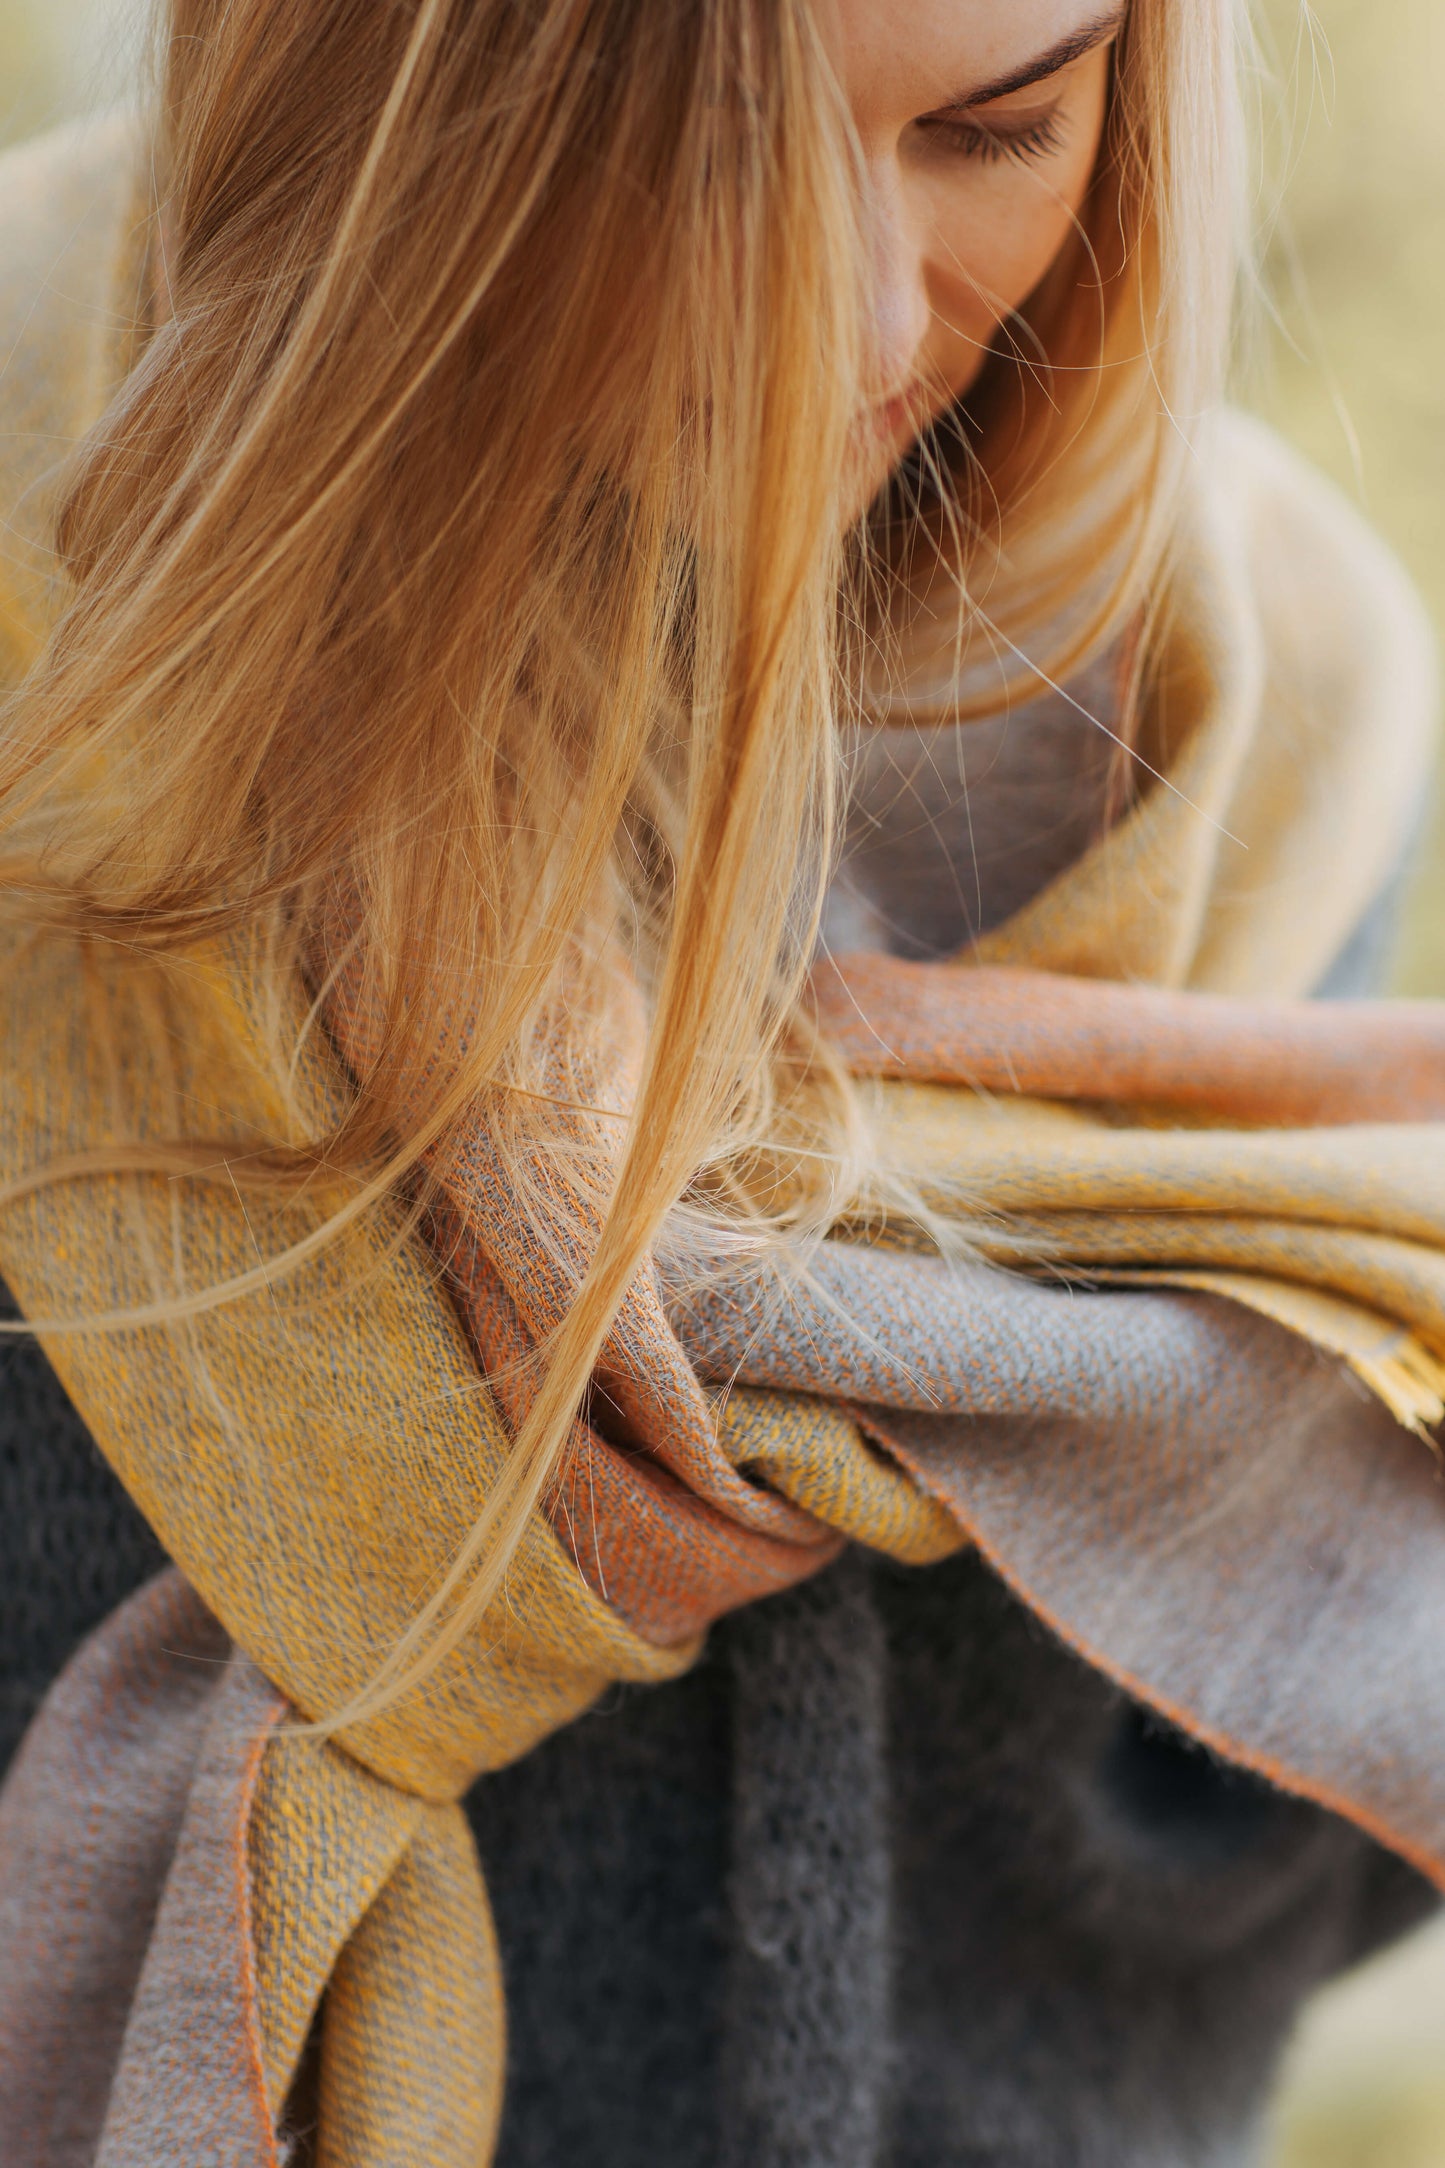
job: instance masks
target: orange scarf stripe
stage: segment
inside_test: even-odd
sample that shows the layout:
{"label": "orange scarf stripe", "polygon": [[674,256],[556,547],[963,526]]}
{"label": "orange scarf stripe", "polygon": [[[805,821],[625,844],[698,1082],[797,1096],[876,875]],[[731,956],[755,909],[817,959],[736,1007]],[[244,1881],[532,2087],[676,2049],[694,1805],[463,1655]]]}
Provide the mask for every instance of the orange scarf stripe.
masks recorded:
{"label": "orange scarf stripe", "polygon": [[1268,1002],[1142,985],[1122,985],[1010,967],[920,964],[870,954],[846,956],[818,965],[813,980],[817,1018],[856,1075],[953,1084],[988,1093],[1166,1108],[1179,1114],[1280,1128],[1445,1119],[1445,1009],[1406,1001]]}

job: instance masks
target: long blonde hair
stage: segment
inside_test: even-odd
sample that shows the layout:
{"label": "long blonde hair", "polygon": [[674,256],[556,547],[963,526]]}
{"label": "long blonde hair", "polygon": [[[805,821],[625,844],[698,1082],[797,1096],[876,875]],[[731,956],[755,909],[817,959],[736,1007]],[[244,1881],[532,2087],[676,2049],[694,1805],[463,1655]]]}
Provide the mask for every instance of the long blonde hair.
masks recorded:
{"label": "long blonde hair", "polygon": [[[858,698],[857,628],[880,578],[946,558],[964,625],[1039,669],[1069,668],[1160,600],[1191,422],[1219,396],[1236,241],[1231,0],[1134,0],[1118,50],[1106,144],[1079,235],[994,357],[967,426],[935,433],[922,486],[850,533],[842,496],[865,343],[856,153],[809,0],[396,0],[171,0],[155,121],[157,318],[140,360],[77,462],[58,528],[72,599],[0,742],[8,885],[23,909],[147,955],[240,925],[261,928],[274,973],[320,976],[362,958],[376,1056],[328,1133],[247,1161],[248,1178],[284,1182],[319,1166],[371,1184],[416,1182],[464,1108],[491,1120],[525,1197],[529,1154],[565,1132],[564,1081],[596,1075],[616,951],[628,954],[647,1005],[646,1058],[603,1203],[600,1245],[557,1336],[503,1496],[427,1617],[431,1662],[485,1604],[555,1461],[616,1307],[680,1198],[794,1236],[856,1207],[875,1172],[854,1094],[810,1026],[803,987],[834,837],[839,713]],[[744,1172],[784,1136],[790,1179],[762,1200]]]}

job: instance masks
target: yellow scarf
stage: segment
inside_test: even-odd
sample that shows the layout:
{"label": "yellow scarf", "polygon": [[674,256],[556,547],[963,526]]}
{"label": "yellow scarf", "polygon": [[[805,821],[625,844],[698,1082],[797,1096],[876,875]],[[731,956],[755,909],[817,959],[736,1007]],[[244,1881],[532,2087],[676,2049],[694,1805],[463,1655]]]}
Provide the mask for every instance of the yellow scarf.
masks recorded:
{"label": "yellow scarf", "polygon": [[[479,1370],[466,1299],[449,1294],[395,1206],[347,1229],[292,1277],[180,1326],[39,1336],[105,1455],[237,1652],[226,1719],[235,1748],[216,1815],[236,1853],[241,2043],[235,2081],[252,2105],[253,2159],[263,2161],[323,1995],[321,2159],[358,2168],[485,2161],[496,2134],[504,2062],[503,2001],[484,1888],[459,1800],[467,1788],[585,1710],[613,1680],[667,1680],[694,1660],[699,1638],[606,1596],[548,1516],[533,1518],[501,1602],[434,1673],[379,1717],[329,1743],[274,1734],[287,1705],[311,1717],[338,1707],[373,1673],[476,1518],[510,1447],[510,1423]],[[1181,584],[1171,681],[1190,724],[1169,777],[1075,867],[980,947],[970,962],[1138,988],[1277,999],[1307,994],[1400,856],[1429,754],[1434,689],[1428,637],[1394,567],[1328,494],[1250,424],[1226,419],[1213,442]],[[1087,1066],[1073,1077],[1074,1107],[977,1091],[918,1062],[881,1086],[905,1157],[975,1203],[998,1256],[1174,1279],[1232,1294],[1346,1356],[1407,1420],[1438,1418],[1445,1361],[1445,1129],[1433,1125],[1248,1132],[1091,1110]],[[178,1104],[226,1134],[286,1135],[334,1101],[342,1076],[314,1034],[297,1078],[275,1072],[244,941],[196,952],[164,972],[6,931],[0,1033],[0,1179],[116,1137],[173,1135]],[[124,364],[136,273],[123,136],[52,140],[6,162],[1,256],[0,494],[9,522],[0,573],[0,632],[18,669],[41,641],[55,598],[45,542],[49,470],[101,409]],[[943,1492],[891,1454],[843,1327],[816,1375],[795,1370],[700,1405],[717,1457],[717,1514],[778,1545],[772,1585],[811,1569],[847,1538],[922,1563],[966,1540]],[[334,1198],[244,1198],[219,1186],[117,1176],[38,1189],[0,1217],[0,1269],[30,1318],[130,1309],[234,1280],[319,1226]],[[128,2033],[102,2158],[139,2162],[163,2109],[171,2143],[205,2119],[139,2018]],[[213,1963],[164,1912],[147,1994]],[[1434,1022],[1375,1016],[1381,1047],[1429,1052]],[[881,998],[865,1027],[885,1047],[913,1012]]]}

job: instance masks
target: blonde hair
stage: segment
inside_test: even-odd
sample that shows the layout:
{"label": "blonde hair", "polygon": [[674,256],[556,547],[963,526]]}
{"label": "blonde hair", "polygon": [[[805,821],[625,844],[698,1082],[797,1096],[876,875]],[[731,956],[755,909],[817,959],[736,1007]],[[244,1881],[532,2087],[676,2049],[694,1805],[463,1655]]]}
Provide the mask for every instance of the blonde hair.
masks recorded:
{"label": "blonde hair", "polygon": [[[840,496],[860,382],[864,316],[855,149],[808,0],[410,0],[362,10],[338,0],[172,0],[157,111],[156,254],[164,302],[141,358],[78,460],[59,526],[73,599],[3,734],[0,789],[13,846],[3,876],[26,909],[151,955],[239,925],[259,927],[276,975],[361,968],[376,1055],[329,1133],[248,1163],[252,1178],[285,1181],[320,1165],[368,1184],[415,1181],[463,1110],[482,1110],[526,1199],[530,1153],[568,1140],[566,1099],[601,1070],[616,950],[628,952],[646,996],[646,1052],[591,1265],[557,1334],[505,1488],[415,1632],[418,1663],[434,1662],[486,1604],[561,1449],[610,1320],[679,1199],[793,1239],[858,1206],[877,1175],[854,1094],[810,1025],[803,986],[834,841],[838,714],[858,697],[857,627],[877,583],[945,562],[960,591],[960,625],[1032,669],[1068,670],[1160,600],[1191,423],[1219,397],[1236,237],[1230,0],[1134,0],[1119,47],[1105,148],[1079,233],[992,361],[967,428],[936,430],[913,479],[859,535]],[[782,1140],[789,1177],[760,1200],[749,1170]],[[104,758],[105,802],[78,779]],[[20,846],[43,817],[44,852]]]}

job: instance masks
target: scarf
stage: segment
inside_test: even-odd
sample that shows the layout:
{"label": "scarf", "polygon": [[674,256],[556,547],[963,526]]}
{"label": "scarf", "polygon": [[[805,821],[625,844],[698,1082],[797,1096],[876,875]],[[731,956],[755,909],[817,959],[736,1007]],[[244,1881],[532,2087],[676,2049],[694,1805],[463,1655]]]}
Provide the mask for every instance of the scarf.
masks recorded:
{"label": "scarf", "polygon": [[[484,2163],[495,2148],[505,2063],[505,2005],[483,1876],[459,1801],[469,1787],[593,1705],[611,1683],[676,1677],[717,1615],[811,1574],[851,1541],[921,1564],[971,1541],[1088,1657],[1205,1741],[1350,1815],[1445,1884],[1445,1700],[1434,1678],[1445,1520],[1419,1429],[1445,1412],[1445,1012],[1425,1003],[1310,1007],[1304,1000],[1400,854],[1427,761],[1433,693],[1429,640],[1393,566],[1327,493],[1251,426],[1221,422],[1188,533],[1167,670],[1182,729],[1168,776],[1036,900],[953,963],[845,957],[817,976],[818,1007],[855,1071],[874,1079],[894,1155],[939,1201],[969,1199],[983,1261],[971,1268],[837,1237],[792,1290],[722,1280],[682,1295],[651,1269],[630,1292],[602,1362],[627,1445],[579,1418],[561,1474],[529,1523],[502,1596],[434,1671],[374,1717],[321,1740],[290,1723],[342,1708],[384,1660],[482,1510],[525,1409],[518,1362],[555,1324],[594,1237],[580,1197],[561,1254],[510,1206],[481,1128],[453,1140],[435,1253],[394,1202],[349,1225],[285,1278],[174,1325],[146,1321],[146,1306],[234,1281],[317,1230],[340,1199],[321,1188],[276,1197],[134,1175],[37,1186],[0,1213],[0,1267],[95,1439],[176,1564],[100,1629],[55,1685],[0,1795],[0,2142],[15,2168],[187,2158],[269,2168],[303,2049],[318,2039],[318,2159],[350,2168]],[[366,1019],[341,994],[293,1073],[278,1071],[264,979],[244,936],[198,948],[163,969],[6,927],[0,1017],[0,1177],[8,1181],[112,1138],[174,1135],[178,1105],[237,1137],[291,1138],[323,1125],[366,1060]],[[70,206],[44,230],[68,236],[2,386],[16,425],[15,524],[3,618],[18,659],[44,634],[43,472],[113,385],[129,261],[113,139],[28,152],[22,196]],[[1247,1477],[1270,1407],[1187,1361],[1189,1301],[1140,1291],[1161,1284],[1243,1302],[1349,1365],[1402,1420],[1394,1454],[1330,1453],[1324,1489],[1251,1500]],[[1219,1659],[1250,1642],[1259,1575],[1221,1576],[1211,1636],[1180,1629],[1171,1564],[1180,1500],[1237,1522],[1279,1591],[1277,1670]],[[1216,1409],[1211,1453],[1181,1462],[1174,1404]],[[1018,1303],[997,1263],[1103,1292]],[[48,1331],[44,1320],[118,1309],[138,1314],[123,1333]],[[1000,1417],[1034,1421],[1036,1453],[998,1452]]]}

